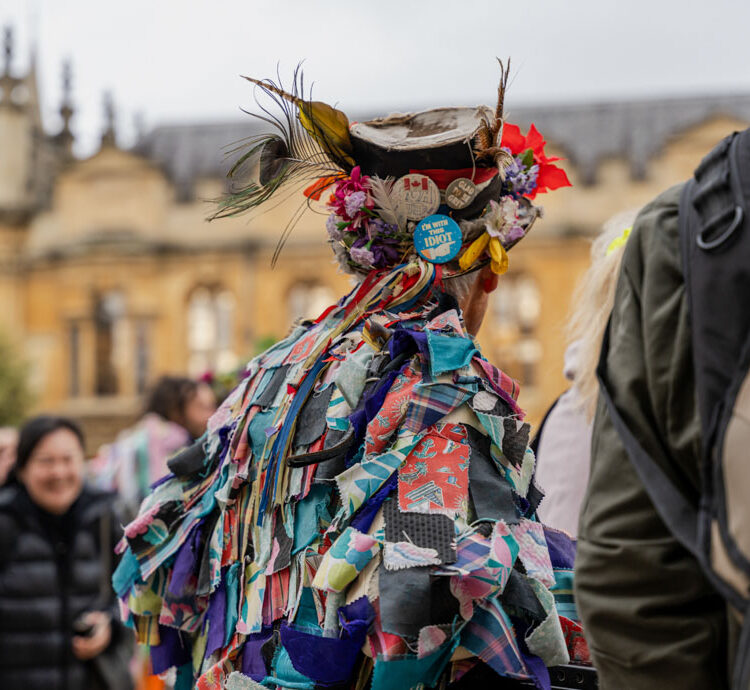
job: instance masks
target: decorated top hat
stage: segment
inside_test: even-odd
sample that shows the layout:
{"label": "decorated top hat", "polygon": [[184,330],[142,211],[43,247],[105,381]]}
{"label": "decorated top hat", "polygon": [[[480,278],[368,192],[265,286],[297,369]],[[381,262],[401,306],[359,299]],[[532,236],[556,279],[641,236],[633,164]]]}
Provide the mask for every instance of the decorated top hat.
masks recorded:
{"label": "decorated top hat", "polygon": [[[301,72],[297,71],[291,93],[271,82],[246,77],[280,105],[282,116],[260,116],[276,130],[249,140],[229,174],[239,184],[220,204],[214,217],[233,215],[258,207],[289,185],[297,183],[311,202],[322,202],[330,214],[326,226],[332,247],[344,271],[360,274],[387,269],[419,259],[443,266],[444,277],[459,275],[490,263],[494,272],[503,273],[508,266],[507,251],[526,235],[541,211],[530,202],[536,194],[570,184],[564,172],[544,152],[544,140],[533,125],[525,137],[516,126],[503,122],[503,107],[508,71],[502,63],[497,105],[494,110],[486,106],[437,108],[416,113],[396,114],[368,121],[350,123],[346,114],[324,103],[305,99]],[[292,226],[284,230],[274,257],[274,264]]]}

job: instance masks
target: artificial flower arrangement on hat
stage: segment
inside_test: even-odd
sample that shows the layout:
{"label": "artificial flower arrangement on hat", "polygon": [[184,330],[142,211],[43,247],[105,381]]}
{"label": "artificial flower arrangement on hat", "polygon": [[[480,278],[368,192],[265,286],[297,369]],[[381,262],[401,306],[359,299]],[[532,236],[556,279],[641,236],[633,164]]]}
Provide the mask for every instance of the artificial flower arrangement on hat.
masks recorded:
{"label": "artificial flower arrangement on hat", "polygon": [[[519,385],[481,355],[466,317],[476,306],[477,276],[505,272],[508,250],[524,236],[539,213],[530,201],[537,193],[568,184],[565,174],[544,153],[544,142],[533,127],[525,138],[502,118],[507,71],[503,69],[496,108],[442,108],[351,124],[343,111],[304,98],[300,74],[291,93],[268,81],[251,80],[276,101],[281,114],[263,116],[273,131],[248,142],[230,173],[238,187],[220,203],[215,218],[253,210],[293,185],[326,211],[325,231],[341,267],[358,278],[354,289],[314,319],[297,323],[288,336],[248,363],[244,379],[217,410],[203,439],[170,460],[170,474],[158,483],[118,547],[122,557],[113,581],[124,618],[150,650],[155,673],[177,667],[175,690],[229,688],[370,688],[376,690],[447,685],[464,677],[486,684],[503,675],[549,687],[547,666],[585,660],[585,647],[570,596],[574,547],[568,536],[542,526],[535,514],[544,493],[534,484],[534,456],[518,399]],[[280,234],[275,261],[293,227],[292,221]]]}
{"label": "artificial flower arrangement on hat", "polygon": [[[472,221],[462,219],[460,226],[466,240],[459,263],[461,270],[467,270],[489,257],[494,273],[501,274],[507,270],[507,250],[523,238],[530,227],[533,213],[523,200],[533,200],[537,194],[571,185],[565,171],[553,163],[560,158],[546,156],[544,151],[545,141],[532,123],[527,136],[523,136],[518,126],[506,123],[502,128],[499,165],[487,176],[487,168],[474,168],[469,177],[462,177],[468,170],[439,175],[442,183],[463,182],[466,191],[458,206],[451,207],[452,198],[433,210],[442,210],[450,216],[467,202],[466,195],[474,196],[496,175],[503,181],[498,198],[490,198],[480,216]],[[324,187],[331,184],[334,188],[327,205],[330,212],[326,226],[330,240],[344,270],[352,272],[390,267],[415,257],[413,238],[416,221],[408,219],[400,207],[398,191],[402,188],[395,179],[363,175],[360,166],[355,166],[348,175],[324,178],[308,189],[309,196],[318,198]],[[483,180],[481,185],[473,184],[477,178]]]}

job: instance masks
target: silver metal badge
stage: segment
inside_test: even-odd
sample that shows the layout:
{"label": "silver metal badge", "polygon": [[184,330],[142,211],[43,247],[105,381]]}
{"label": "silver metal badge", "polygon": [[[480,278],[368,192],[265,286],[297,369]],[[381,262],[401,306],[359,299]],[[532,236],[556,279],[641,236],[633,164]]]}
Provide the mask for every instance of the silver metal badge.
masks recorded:
{"label": "silver metal badge", "polygon": [[476,185],[468,178],[461,177],[454,180],[448,185],[445,191],[445,200],[448,206],[457,210],[463,209],[469,206],[476,197],[478,193]]}
{"label": "silver metal badge", "polygon": [[398,179],[394,185],[392,194],[399,207],[405,212],[408,219],[413,220],[420,220],[434,213],[440,205],[440,192],[436,184],[427,176],[420,174],[407,174]]}

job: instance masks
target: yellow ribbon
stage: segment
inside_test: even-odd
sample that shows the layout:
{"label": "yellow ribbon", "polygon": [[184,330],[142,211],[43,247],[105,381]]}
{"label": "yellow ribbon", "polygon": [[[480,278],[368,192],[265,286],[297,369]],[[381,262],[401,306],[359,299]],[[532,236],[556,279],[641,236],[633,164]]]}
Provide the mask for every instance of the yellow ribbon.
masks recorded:
{"label": "yellow ribbon", "polygon": [[498,275],[504,274],[508,269],[509,263],[507,253],[499,238],[491,236],[487,233],[483,233],[465,250],[459,261],[459,266],[463,271],[467,270],[473,265],[487,248],[491,259],[491,268],[494,273]]}
{"label": "yellow ribbon", "polygon": [[501,243],[499,238],[495,237],[491,237],[489,243],[489,251],[491,259],[491,268],[494,273],[498,275],[502,275],[508,270],[509,262],[507,252]]}

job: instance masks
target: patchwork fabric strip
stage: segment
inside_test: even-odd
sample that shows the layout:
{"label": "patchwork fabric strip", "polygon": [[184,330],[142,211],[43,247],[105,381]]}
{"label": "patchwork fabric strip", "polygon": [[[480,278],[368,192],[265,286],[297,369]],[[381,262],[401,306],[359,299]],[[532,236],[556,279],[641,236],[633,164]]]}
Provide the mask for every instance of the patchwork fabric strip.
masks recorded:
{"label": "patchwork fabric strip", "polygon": [[400,511],[398,500],[393,499],[386,502],[383,507],[383,512],[385,524],[385,538],[387,542],[399,542],[406,541],[418,547],[435,550],[439,562],[445,564],[454,563],[456,559],[456,549],[455,545],[456,533],[454,522],[450,517],[440,514],[425,514]]}
{"label": "patchwork fabric strip", "polygon": [[399,508],[404,512],[444,514],[451,517],[460,516],[465,518],[468,512],[468,474],[470,451],[465,426],[444,424],[436,426],[435,431],[426,434],[408,456],[398,470],[398,486]]}
{"label": "patchwork fabric strip", "polygon": [[459,386],[452,383],[432,382],[417,385],[411,397],[406,415],[405,426],[413,431],[418,432],[436,423],[470,399],[475,391],[465,386]]}
{"label": "patchwork fabric strip", "polygon": [[548,551],[542,524],[524,518],[519,524],[511,526],[511,530],[520,547],[519,557],[528,575],[550,588],[554,586],[556,582]]}
{"label": "patchwork fabric strip", "polygon": [[352,528],[348,527],[338,538],[326,553],[314,579],[313,584],[317,588],[339,593],[360,573],[379,550],[380,546],[375,539]]}
{"label": "patchwork fabric strip", "polygon": [[520,679],[527,679],[532,676],[524,661],[513,631],[512,623],[497,601],[493,599],[478,603],[475,615],[465,627],[461,636],[461,645],[473,653],[500,675]]}

